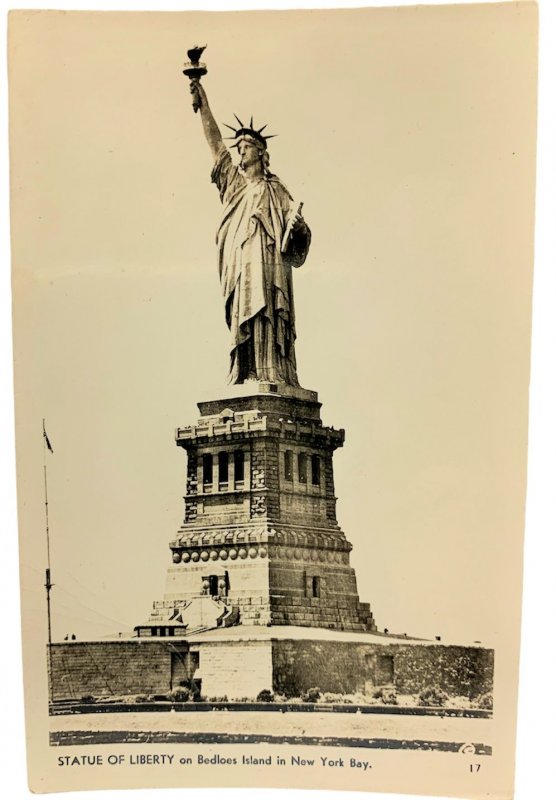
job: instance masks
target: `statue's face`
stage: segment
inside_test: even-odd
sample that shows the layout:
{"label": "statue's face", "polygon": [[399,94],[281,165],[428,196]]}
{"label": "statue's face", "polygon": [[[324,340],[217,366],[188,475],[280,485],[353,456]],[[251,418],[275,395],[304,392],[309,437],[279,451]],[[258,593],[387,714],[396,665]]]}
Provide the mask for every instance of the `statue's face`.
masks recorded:
{"label": "statue's face", "polygon": [[238,151],[240,158],[240,167],[244,169],[255,164],[261,164],[261,151],[256,145],[246,141],[241,141],[238,146]]}

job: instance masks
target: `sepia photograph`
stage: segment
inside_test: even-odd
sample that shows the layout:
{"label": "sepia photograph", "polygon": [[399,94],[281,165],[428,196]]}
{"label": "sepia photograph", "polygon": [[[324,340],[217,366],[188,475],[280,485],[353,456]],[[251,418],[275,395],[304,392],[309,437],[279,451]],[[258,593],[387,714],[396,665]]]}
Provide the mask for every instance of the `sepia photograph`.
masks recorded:
{"label": "sepia photograph", "polygon": [[183,786],[282,786],[512,798],[525,511],[534,225],[538,9],[525,3],[239,12],[13,11],[9,18],[10,166],[15,402],[24,672],[29,780],[32,791]]}

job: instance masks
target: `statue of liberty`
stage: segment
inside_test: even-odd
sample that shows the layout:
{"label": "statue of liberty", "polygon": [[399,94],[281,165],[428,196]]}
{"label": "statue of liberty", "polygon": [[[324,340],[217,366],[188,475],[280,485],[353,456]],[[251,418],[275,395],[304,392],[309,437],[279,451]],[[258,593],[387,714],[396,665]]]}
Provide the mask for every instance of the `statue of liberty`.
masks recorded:
{"label": "statue of liberty", "polygon": [[270,172],[267,140],[273,137],[262,134],[266,127],[255,130],[252,117],[249,125],[244,125],[236,115],[239,128],[228,126],[233,132],[233,146],[239,153],[239,165],[234,164],[209,106],[206,93],[198,77],[190,77],[194,111],[199,110],[205,136],[214,158],[212,180],[217,186],[224,209],[217,235],[219,273],[224,300],[226,321],[231,334],[229,383],[242,383],[248,380],[280,382],[299,387],[295,354],[295,317],[291,267],[299,267],[304,263],[309,249],[311,234],[301,214],[302,205],[296,206],[288,190],[279,178]]}

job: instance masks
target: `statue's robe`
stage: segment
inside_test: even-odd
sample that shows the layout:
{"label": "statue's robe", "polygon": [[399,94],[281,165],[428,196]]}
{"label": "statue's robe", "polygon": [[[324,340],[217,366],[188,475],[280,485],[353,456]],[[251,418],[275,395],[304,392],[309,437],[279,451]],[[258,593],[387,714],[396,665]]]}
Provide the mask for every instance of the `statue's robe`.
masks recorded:
{"label": "statue's robe", "polygon": [[218,188],[224,208],[223,216],[217,235],[219,273],[224,298],[226,319],[231,335],[229,383],[240,383],[252,379],[298,385],[294,344],[296,336],[292,280],[292,267],[301,266],[305,260],[310,242],[310,230],[304,225],[296,227],[285,253],[281,253],[283,236],[289,221],[296,211],[292,197],[285,186],[276,176],[268,175],[251,181],[233,164],[228,150],[223,146],[217,156],[211,178]]}

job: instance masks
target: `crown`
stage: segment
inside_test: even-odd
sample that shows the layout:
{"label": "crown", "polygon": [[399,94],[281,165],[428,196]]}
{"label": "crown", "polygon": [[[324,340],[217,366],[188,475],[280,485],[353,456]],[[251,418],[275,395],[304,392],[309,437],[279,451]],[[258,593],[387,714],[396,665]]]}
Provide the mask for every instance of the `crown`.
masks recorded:
{"label": "crown", "polygon": [[267,147],[267,140],[276,136],[272,134],[263,135],[263,132],[267,126],[265,123],[259,130],[255,129],[252,115],[251,117],[249,126],[246,126],[235,113],[234,116],[239,124],[239,129],[225,123],[223,124],[234,133],[234,136],[224,137],[224,138],[237,141],[231,147],[238,147],[240,138],[244,136],[248,136],[254,139],[266,149]]}

